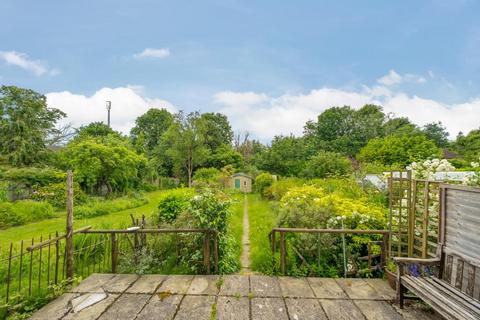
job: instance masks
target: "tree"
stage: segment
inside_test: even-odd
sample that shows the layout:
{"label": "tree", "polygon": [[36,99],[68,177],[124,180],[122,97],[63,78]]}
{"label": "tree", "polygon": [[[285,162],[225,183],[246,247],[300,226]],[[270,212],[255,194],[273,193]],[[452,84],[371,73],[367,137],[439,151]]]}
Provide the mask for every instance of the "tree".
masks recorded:
{"label": "tree", "polygon": [[165,153],[172,161],[175,169],[179,172],[185,170],[187,175],[188,185],[192,186],[192,175],[195,169],[204,163],[207,155],[208,149],[205,144],[204,137],[199,126],[199,121],[200,116],[198,112],[190,113],[186,116],[181,112],[176,114],[173,123],[164,135],[162,140]]}
{"label": "tree", "polygon": [[303,138],[299,138],[292,136],[275,136],[270,147],[263,153],[259,162],[259,169],[285,176],[297,176],[304,168],[305,161],[307,158],[307,151],[305,141]]}
{"label": "tree", "polygon": [[90,137],[91,138],[102,138],[106,137],[110,135],[120,138],[122,136],[119,132],[115,131],[110,127],[102,122],[93,122],[85,126],[82,126],[76,130],[76,137],[73,139],[79,140]]}
{"label": "tree", "polygon": [[480,129],[476,129],[478,130],[473,130],[469,132],[466,136],[461,133],[458,135],[453,145],[454,150],[464,157],[468,161],[477,161],[480,154]]}
{"label": "tree", "polygon": [[135,126],[130,133],[133,144],[136,146],[137,150],[144,152],[148,155],[151,156],[160,143],[163,135],[169,128],[173,121],[173,115],[165,109],[161,109],[151,108],[144,114],[138,117],[135,122]]}
{"label": "tree", "polygon": [[419,133],[419,128],[415,124],[411,123],[409,119],[405,117],[396,118],[392,117],[385,122],[383,128],[384,136],[397,135],[405,135],[415,133]]}
{"label": "tree", "polygon": [[47,107],[46,97],[32,90],[19,88],[14,86],[2,86],[0,89],[0,152],[5,155],[9,163],[15,166],[24,166],[33,164],[42,160],[47,152],[46,148],[48,137],[55,132],[55,125],[58,120],[66,116],[64,112],[54,108]]}
{"label": "tree", "polygon": [[68,164],[75,172],[76,180],[81,185],[83,189],[91,193],[101,191],[102,187],[106,187],[108,194],[117,191],[122,192],[132,187],[138,186],[142,179],[142,174],[146,166],[147,161],[145,157],[134,152],[125,140],[119,138],[114,135],[110,135],[106,137],[85,137],[82,139],[70,142],[67,147],[65,154]]}
{"label": "tree", "polygon": [[352,172],[352,165],[350,160],[340,154],[331,152],[321,151],[312,157],[306,162],[305,167],[302,173],[302,177],[310,179],[315,178],[342,177],[345,176]]}
{"label": "tree", "polygon": [[376,163],[384,165],[397,165],[403,168],[410,163],[432,157],[440,157],[440,149],[436,146],[434,142],[428,139],[422,134],[415,134],[417,135],[390,136],[372,139],[368,143],[359,153],[357,158],[361,161],[364,162]]}
{"label": "tree", "polygon": [[223,145],[231,145],[233,138],[233,132],[227,117],[220,113],[202,113],[198,119],[198,124],[197,125],[199,129],[204,136],[204,140],[207,147],[213,152],[218,148]]}
{"label": "tree", "polygon": [[308,121],[305,126],[304,133],[312,153],[313,154],[320,149],[334,152],[338,152],[346,155],[353,156],[371,139],[383,135],[383,128],[385,117],[381,107],[374,105],[364,105],[360,110],[355,110],[348,106],[340,107],[334,107],[326,110],[318,116],[317,122]]}
{"label": "tree", "polygon": [[446,130],[445,126],[443,126],[441,122],[433,122],[428,124],[427,124],[423,127],[422,131],[424,135],[425,134],[427,138],[435,142],[438,147],[442,148],[446,148],[449,144],[449,139],[448,141],[449,134]]}

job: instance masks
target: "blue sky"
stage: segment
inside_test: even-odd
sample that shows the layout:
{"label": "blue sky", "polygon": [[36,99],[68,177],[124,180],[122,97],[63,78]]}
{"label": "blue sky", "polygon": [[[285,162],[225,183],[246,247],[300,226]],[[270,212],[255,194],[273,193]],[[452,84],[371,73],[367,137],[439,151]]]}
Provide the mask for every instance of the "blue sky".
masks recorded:
{"label": "blue sky", "polygon": [[[68,120],[77,125],[103,117],[104,100],[113,100],[114,125],[126,133],[133,123],[135,116],[145,111],[148,105],[178,110],[221,111],[229,115],[236,130],[249,131],[264,141],[276,134],[300,133],[305,120],[312,118],[332,104],[351,104],[354,108],[365,102],[381,103],[388,112],[408,116],[419,124],[439,120],[445,123],[454,136],[459,130],[467,131],[480,126],[480,2],[471,0],[403,1],[191,1],[38,1],[4,0],[0,3],[0,83],[31,88],[46,94],[51,105],[64,109],[71,115]],[[475,123],[471,112],[478,116]]]}

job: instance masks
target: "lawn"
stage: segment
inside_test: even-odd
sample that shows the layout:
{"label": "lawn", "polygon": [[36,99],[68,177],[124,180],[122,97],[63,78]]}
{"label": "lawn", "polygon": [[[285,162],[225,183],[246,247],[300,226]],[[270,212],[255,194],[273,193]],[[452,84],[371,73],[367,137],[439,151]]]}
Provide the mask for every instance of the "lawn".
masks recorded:
{"label": "lawn", "polygon": [[[92,218],[78,219],[74,220],[74,228],[76,229],[89,225],[95,228],[110,227],[124,227],[129,225],[131,220],[130,213],[139,218],[144,214],[148,217],[157,209],[159,196],[165,191],[160,190],[145,194],[149,201],[148,204],[139,207],[116,212],[106,215]],[[13,227],[5,230],[0,230],[0,243],[4,246],[12,242],[17,242],[21,240],[26,240],[34,238],[38,240],[40,236],[48,237],[49,234],[54,234],[57,230],[60,234],[64,233],[66,221],[65,216],[57,218],[54,218],[17,227]]]}
{"label": "lawn", "polygon": [[270,274],[273,272],[271,247],[270,248],[269,233],[276,225],[276,218],[275,213],[268,201],[264,200],[257,194],[249,194],[248,197],[249,222],[250,228],[250,243],[252,266],[252,270]]}

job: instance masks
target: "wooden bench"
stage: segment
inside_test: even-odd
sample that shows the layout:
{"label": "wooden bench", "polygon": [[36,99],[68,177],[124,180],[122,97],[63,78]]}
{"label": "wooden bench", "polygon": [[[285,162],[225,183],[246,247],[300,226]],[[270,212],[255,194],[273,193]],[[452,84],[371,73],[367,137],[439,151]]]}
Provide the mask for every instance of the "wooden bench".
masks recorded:
{"label": "wooden bench", "polygon": [[[440,207],[439,240],[436,257],[428,259],[406,258],[398,257],[394,259],[397,264],[397,301],[403,309],[405,288],[428,304],[446,319],[480,319],[480,189],[469,188],[458,186],[442,185],[440,191]],[[408,274],[408,267],[417,265],[414,274]],[[427,272],[428,268],[436,268],[435,273]]]}

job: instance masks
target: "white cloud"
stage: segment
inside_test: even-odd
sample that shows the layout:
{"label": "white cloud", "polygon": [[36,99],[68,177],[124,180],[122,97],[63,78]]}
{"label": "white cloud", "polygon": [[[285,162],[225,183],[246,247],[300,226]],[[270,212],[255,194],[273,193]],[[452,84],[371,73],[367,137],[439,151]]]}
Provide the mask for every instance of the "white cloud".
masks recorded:
{"label": "white cloud", "polygon": [[[403,83],[418,83],[416,84],[424,83],[427,81],[425,77],[413,74],[409,74],[409,73],[402,75],[398,73],[394,70],[390,70],[388,74],[378,79],[377,80],[378,83],[385,86],[390,86]],[[433,72],[429,71],[428,73],[431,78],[433,78]]]}
{"label": "white cloud", "polygon": [[8,64],[16,66],[33,73],[38,76],[42,75],[47,74],[54,76],[59,74],[61,72],[57,69],[53,69],[49,70],[49,69],[44,62],[30,59],[26,54],[13,51],[0,51],[0,59],[5,61]]}
{"label": "white cloud", "polygon": [[157,58],[162,59],[167,57],[170,56],[170,49],[168,48],[161,48],[157,49],[151,48],[146,48],[141,52],[133,55],[134,59],[153,58]]}
{"label": "white cloud", "polygon": [[106,100],[112,101],[111,118],[111,122],[112,128],[127,134],[134,125],[136,118],[144,113],[152,107],[159,108],[164,108],[172,112],[176,112],[177,108],[171,103],[165,100],[154,98],[155,99],[147,98],[141,95],[143,88],[140,86],[126,86],[128,87],[108,88],[102,88],[90,96],[75,94],[68,91],[58,92],[54,92],[46,94],[48,106],[60,109],[65,112],[68,118],[61,121],[65,123],[71,123],[75,128],[92,122],[99,121],[107,122]]}
{"label": "white cloud", "polygon": [[318,115],[329,107],[348,105],[357,109],[368,103],[382,105],[386,114],[391,112],[398,116],[408,117],[415,123],[421,126],[434,121],[441,121],[447,128],[453,139],[459,131],[467,132],[480,127],[480,97],[463,103],[455,104],[448,104],[437,101],[416,96],[410,96],[401,92],[393,92],[385,87],[378,86],[373,88],[365,87],[357,92],[328,88],[313,90],[306,94],[286,94],[276,97],[270,97],[262,93],[220,92],[214,95],[214,100],[219,107],[221,112],[228,116],[235,130],[248,131],[263,141],[269,141],[275,135],[282,134],[287,135],[291,133],[298,135],[302,134],[304,124],[309,120],[315,120]]}

